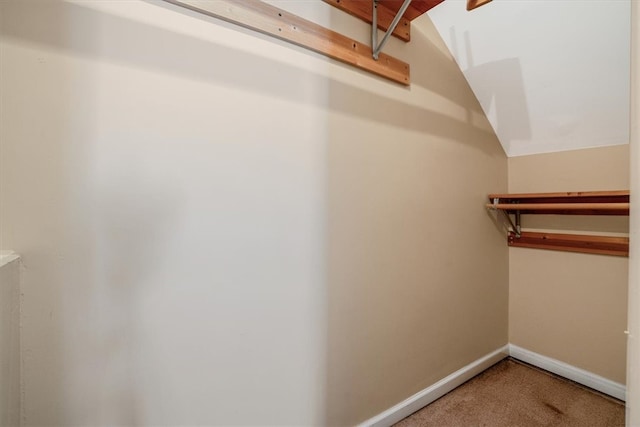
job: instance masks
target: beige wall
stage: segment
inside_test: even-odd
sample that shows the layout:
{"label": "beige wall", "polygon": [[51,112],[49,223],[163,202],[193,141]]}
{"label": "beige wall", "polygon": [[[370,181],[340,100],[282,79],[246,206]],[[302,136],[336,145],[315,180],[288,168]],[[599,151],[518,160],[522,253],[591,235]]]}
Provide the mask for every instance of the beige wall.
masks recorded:
{"label": "beige wall", "polygon": [[640,5],[636,2],[632,2],[631,19],[632,36],[631,41],[631,122],[630,133],[631,182],[631,198],[630,239],[629,301],[628,308],[628,328],[629,334],[627,360],[627,426],[640,426],[640,267],[640,211],[640,200],[636,195],[640,193],[640,56]]}
{"label": "beige wall", "polygon": [[[387,50],[412,63],[413,86],[405,88],[251,32],[162,3],[146,2],[35,2],[1,1],[1,71],[0,246],[18,251],[24,258],[23,356],[25,425],[162,425],[197,424],[350,425],[373,416],[467,364],[507,343],[507,247],[483,206],[487,192],[507,190],[507,160],[455,62],[426,17],[416,25],[410,46],[391,39]],[[366,41],[369,27],[319,2],[282,2],[288,8]]]}
{"label": "beige wall", "polygon": [[0,252],[0,426],[20,426],[20,420],[20,298],[20,290],[19,286],[20,274],[20,266],[18,257],[13,254]]}
{"label": "beige wall", "polygon": [[[510,248],[509,253],[509,334],[511,343],[546,356],[554,358],[620,383],[625,383],[626,338],[624,334],[626,323],[628,258],[519,248]],[[620,146],[509,158],[509,192],[524,192],[610,190],[629,188],[629,146]],[[589,232],[624,233],[628,231],[628,218],[523,216],[523,227]]]}
{"label": "beige wall", "polygon": [[487,192],[506,187],[506,161],[501,148],[490,131],[476,101],[429,21],[423,19],[414,31],[406,53],[410,59],[414,81],[410,92],[404,91],[394,100],[342,84],[330,83],[329,97],[341,111],[331,111],[327,157],[328,176],[329,276],[329,305],[327,410],[329,425],[353,424],[394,405],[467,364],[507,343],[507,289],[506,248],[503,238],[484,208]]}
{"label": "beige wall", "polygon": [[629,189],[629,145],[618,145],[616,146],[576,150],[516,157],[509,158],[509,192],[515,192],[587,191],[622,189]]}

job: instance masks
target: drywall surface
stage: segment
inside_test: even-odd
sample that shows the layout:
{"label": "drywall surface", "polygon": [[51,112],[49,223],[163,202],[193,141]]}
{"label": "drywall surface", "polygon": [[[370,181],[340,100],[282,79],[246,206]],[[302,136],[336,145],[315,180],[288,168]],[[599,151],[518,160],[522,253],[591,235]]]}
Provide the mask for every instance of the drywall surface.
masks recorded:
{"label": "drywall surface", "polygon": [[20,426],[20,286],[20,271],[19,258],[12,253],[0,252],[0,426]]}
{"label": "drywall surface", "polygon": [[630,0],[592,0],[578,4],[573,0],[538,1],[534,0],[498,0],[467,13],[463,0],[447,0],[428,13],[459,64],[494,128],[507,154],[513,156],[624,144],[629,142],[629,104]]}
{"label": "drywall surface", "polygon": [[627,403],[626,426],[635,426],[640,425],[640,385],[640,245],[640,200],[635,195],[640,193],[640,53],[640,8],[637,2],[633,2],[631,17],[632,34],[631,45],[631,79],[630,154],[631,207],[630,218],[630,251],[628,305],[628,328],[629,334],[627,343],[628,347],[627,358]]}
{"label": "drywall surface", "polygon": [[323,79],[304,68],[321,62],[233,28],[222,26],[157,2],[17,2],[2,2],[2,245],[24,253],[23,357],[25,425],[206,425],[259,424],[288,425],[323,424],[325,306],[324,248],[325,122]]}
{"label": "drywall surface", "polygon": [[[562,361],[620,383],[625,383],[627,290],[628,258],[520,248],[509,248],[510,280],[509,334],[511,343],[527,349]],[[509,158],[509,192],[579,191],[628,189],[629,184],[629,145]],[[530,228],[621,234],[628,232],[628,218],[561,216],[523,216],[523,228]]]}
{"label": "drywall surface", "polygon": [[[466,81],[429,20],[416,26],[410,46],[391,39],[387,50],[412,63],[413,85],[408,89],[311,53],[162,2],[40,2],[2,1],[2,31],[1,246],[16,248],[24,257],[23,287],[24,411],[27,425],[351,425],[373,416],[467,364],[507,343],[507,251],[503,238],[484,209],[486,192],[507,190],[507,158]],[[281,2],[283,6],[366,42],[369,27],[321,2]]]}
{"label": "drywall surface", "polygon": [[403,52],[411,62],[413,83],[411,89],[398,91],[391,86],[351,85],[333,82],[328,95],[337,109],[331,109],[327,155],[328,187],[328,284],[329,308],[327,394],[328,425],[353,425],[398,403],[462,367],[507,343],[507,272],[504,239],[484,207],[487,192],[506,187],[506,157],[459,70],[428,19],[412,27],[412,40]]}

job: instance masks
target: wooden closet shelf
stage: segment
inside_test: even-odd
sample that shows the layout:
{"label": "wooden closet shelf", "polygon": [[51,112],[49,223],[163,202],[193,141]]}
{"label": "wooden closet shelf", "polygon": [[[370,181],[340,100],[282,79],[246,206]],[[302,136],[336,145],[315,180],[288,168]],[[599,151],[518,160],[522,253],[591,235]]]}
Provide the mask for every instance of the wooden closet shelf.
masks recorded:
{"label": "wooden closet shelf", "polygon": [[[523,247],[622,256],[628,256],[629,246],[629,239],[625,237],[531,232],[521,232],[521,214],[592,215],[613,215],[628,216],[630,207],[629,200],[630,194],[628,190],[610,191],[539,193],[501,194],[489,194],[488,198],[491,203],[486,204],[487,208],[503,212],[508,220],[512,228],[508,236],[508,246]],[[510,215],[515,215],[515,224],[511,219]]]}
{"label": "wooden closet shelf", "polygon": [[496,204],[490,203],[486,207],[512,212],[519,211],[524,214],[563,214],[586,215],[629,215],[629,203],[500,203]]}
{"label": "wooden closet shelf", "polygon": [[620,256],[628,256],[629,250],[629,237],[600,236],[552,233],[530,232],[522,232],[519,238],[514,232],[510,232],[508,238],[508,246],[544,249],[549,249],[563,251],[598,254]]}
{"label": "wooden closet shelf", "polygon": [[551,199],[555,200],[560,198],[579,199],[595,198],[602,199],[607,199],[611,201],[622,199],[628,201],[629,201],[630,190],[615,190],[613,191],[599,191],[577,192],[561,192],[539,193],[513,193],[491,194],[490,193],[489,198],[514,199]]}
{"label": "wooden closet shelf", "polygon": [[488,208],[498,209],[514,213],[518,211],[523,214],[554,214],[587,215],[629,215],[629,190],[618,190],[615,191],[573,192],[559,193],[534,193],[512,194],[492,194],[488,196],[491,203],[487,204]]}

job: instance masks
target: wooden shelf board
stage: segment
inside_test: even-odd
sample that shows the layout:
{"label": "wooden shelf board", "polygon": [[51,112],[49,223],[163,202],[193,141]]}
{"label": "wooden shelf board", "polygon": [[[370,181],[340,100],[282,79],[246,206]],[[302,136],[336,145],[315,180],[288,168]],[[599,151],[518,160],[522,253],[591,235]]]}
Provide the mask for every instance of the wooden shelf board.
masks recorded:
{"label": "wooden shelf board", "polygon": [[[360,0],[322,0],[325,2],[369,24],[372,24],[372,2]],[[396,14],[388,8],[378,5],[378,29],[386,31],[389,27]],[[406,42],[410,42],[411,25],[411,21],[403,17],[399,22],[392,35]]]}
{"label": "wooden shelf board", "polygon": [[[406,42],[410,42],[411,32],[411,21],[420,16],[439,4],[445,0],[413,0],[403,15],[392,35]],[[372,23],[372,0],[322,0],[325,2],[341,10],[370,24]],[[390,24],[402,6],[404,0],[380,0],[377,7],[378,21],[378,28],[384,31],[388,29]]]}
{"label": "wooden shelf board", "polygon": [[629,237],[624,237],[602,236],[552,233],[528,232],[522,232],[520,237],[516,237],[515,233],[510,232],[508,239],[509,246],[543,249],[584,253],[598,254],[620,256],[628,256],[629,248]]}
{"label": "wooden shelf board", "polygon": [[573,214],[578,214],[582,211],[587,211],[587,214],[599,215],[601,214],[628,215],[629,211],[629,202],[621,202],[619,203],[501,203],[495,204],[489,203],[485,205],[489,208],[499,209],[511,212],[519,211],[522,213],[527,213],[532,214],[544,212],[550,213]]}
{"label": "wooden shelf board", "polygon": [[409,64],[381,52],[378,60],[373,60],[371,47],[283,10],[259,0],[218,0],[214,1],[200,0],[164,0],[170,3],[219,19],[257,31],[305,48],[404,85],[410,85],[410,71]]}
{"label": "wooden shelf board", "polygon": [[497,197],[501,203],[508,202],[512,202],[525,201],[531,203],[567,203],[590,202],[602,203],[613,202],[629,202],[629,198],[630,194],[629,190],[617,190],[613,191],[568,192],[542,193],[522,193],[500,194],[489,194],[488,198],[491,202]]}
{"label": "wooden shelf board", "polygon": [[630,194],[628,190],[616,190],[611,191],[570,192],[542,193],[491,194],[487,197],[491,203],[487,204],[488,207],[504,210],[510,213],[518,211],[522,214],[550,214],[573,215],[628,215]]}

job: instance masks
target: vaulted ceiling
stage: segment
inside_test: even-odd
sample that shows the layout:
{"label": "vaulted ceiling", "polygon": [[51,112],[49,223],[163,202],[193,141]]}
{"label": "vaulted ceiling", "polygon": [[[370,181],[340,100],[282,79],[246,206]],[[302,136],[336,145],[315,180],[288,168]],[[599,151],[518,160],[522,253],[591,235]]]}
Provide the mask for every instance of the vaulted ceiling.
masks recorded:
{"label": "vaulted ceiling", "polygon": [[[427,12],[459,65],[498,136],[507,155],[514,156],[612,145],[627,144],[629,139],[630,0],[496,0],[471,12],[466,11],[464,0],[447,0]],[[419,19],[427,19],[424,15],[413,23],[419,26]]]}

